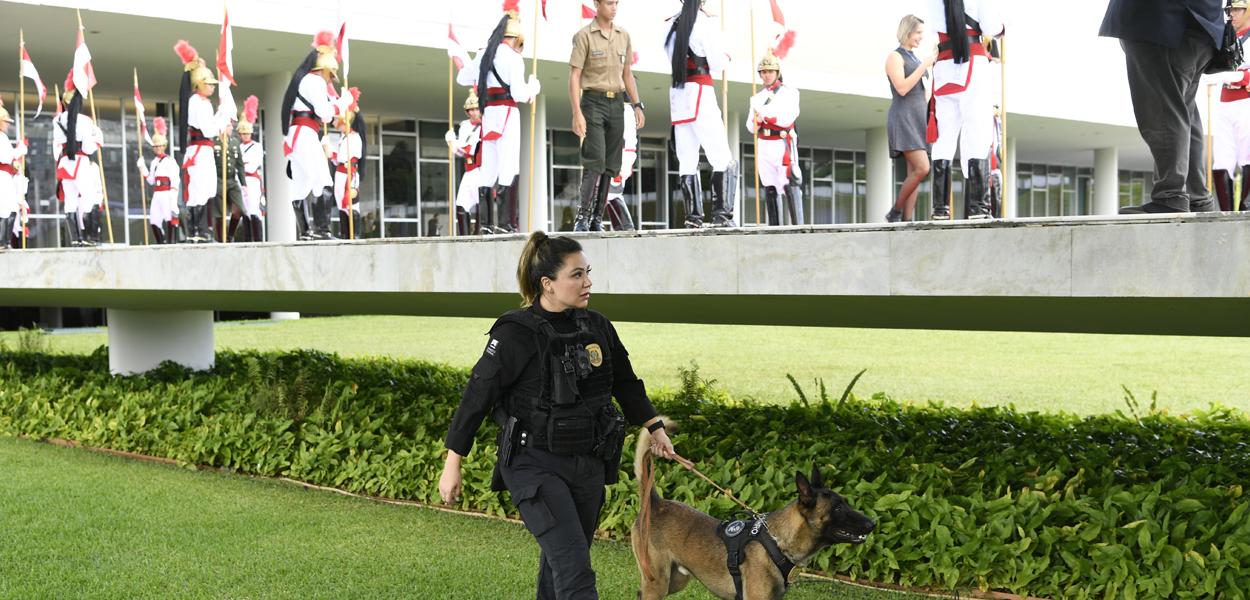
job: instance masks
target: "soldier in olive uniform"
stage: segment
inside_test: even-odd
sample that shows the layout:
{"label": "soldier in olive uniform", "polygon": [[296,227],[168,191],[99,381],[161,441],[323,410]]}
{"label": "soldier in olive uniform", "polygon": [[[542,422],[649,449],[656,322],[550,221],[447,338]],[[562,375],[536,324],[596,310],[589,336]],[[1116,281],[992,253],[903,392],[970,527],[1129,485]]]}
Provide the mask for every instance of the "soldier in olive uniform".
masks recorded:
{"label": "soldier in olive uniform", "polygon": [[[243,178],[245,171],[239,139],[234,134],[234,126],[233,121],[227,125],[224,133],[227,140],[229,148],[225,171],[226,183],[226,196],[230,206],[227,210],[232,213],[247,214],[242,195]],[[225,219],[218,214],[221,210],[220,181],[217,193],[210,201],[210,212],[215,218],[214,224],[215,240],[222,240],[221,232]],[[215,165],[222,165],[222,140],[218,136],[214,141],[213,148],[214,152],[213,159]],[[228,233],[229,239],[233,240],[235,227],[231,227]],[[231,219],[232,225],[237,226],[238,218]]]}
{"label": "soldier in olive uniform", "polygon": [[575,231],[601,231],[601,217],[613,178],[618,174],[621,165],[625,131],[623,103],[627,94],[633,107],[633,115],[640,130],[645,124],[643,109],[631,70],[633,52],[629,34],[613,23],[620,0],[595,0],[596,15],[594,20],[575,34],[570,61],[571,70],[569,91],[573,114],[573,130],[582,140],[581,155],[583,169]]}

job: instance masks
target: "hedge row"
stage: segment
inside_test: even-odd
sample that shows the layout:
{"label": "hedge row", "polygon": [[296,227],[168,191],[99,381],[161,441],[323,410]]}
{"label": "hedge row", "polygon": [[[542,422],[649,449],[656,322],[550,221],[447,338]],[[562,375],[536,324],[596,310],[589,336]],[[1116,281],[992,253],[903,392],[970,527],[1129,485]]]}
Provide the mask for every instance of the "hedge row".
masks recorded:
{"label": "hedge row", "polygon": [[[1250,419],[1223,408],[1181,417],[1158,413],[1081,417],[1017,412],[1008,408],[956,409],[940,405],[906,406],[879,396],[777,406],[730,400],[694,372],[683,371],[683,388],[658,395],[657,406],[686,425],[675,440],[680,452],[755,508],[774,509],[793,499],[793,473],[817,462],[833,486],[880,523],[867,544],[823,552],[813,561],[816,568],[880,582],[945,590],[991,589],[1058,598],[1243,598],[1250,587],[1250,517],[1241,485],[1250,477]],[[444,452],[441,441],[468,374],[465,370],[417,362],[344,359],[316,352],[219,354],[215,369],[197,374],[169,364],[142,377],[109,376],[105,349],[88,357],[0,351],[0,434],[73,439],[88,445],[140,453],[267,476],[282,476],[372,495],[434,503]],[[506,495],[489,492],[494,427],[486,426],[465,466],[464,508],[502,515],[514,513]],[[656,483],[663,494],[718,516],[730,516],[736,506],[681,469],[660,465]],[[626,537],[637,506],[632,476],[609,488],[600,526],[617,536]],[[628,468],[633,441],[629,438],[623,468]]]}

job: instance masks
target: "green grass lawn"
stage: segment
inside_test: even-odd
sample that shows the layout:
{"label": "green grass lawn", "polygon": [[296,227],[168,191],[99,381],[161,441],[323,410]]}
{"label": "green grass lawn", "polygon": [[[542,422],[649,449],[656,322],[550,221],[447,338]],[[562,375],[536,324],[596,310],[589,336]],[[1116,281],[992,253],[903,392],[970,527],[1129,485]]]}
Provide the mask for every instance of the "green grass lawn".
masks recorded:
{"label": "green grass lawn", "polygon": [[[1065,410],[1087,415],[1124,409],[1122,385],[1128,386],[1145,405],[1157,390],[1160,406],[1178,413],[1206,407],[1212,402],[1250,410],[1250,379],[1245,373],[1250,357],[1250,339],[1165,336],[1018,333],[630,323],[616,323],[638,373],[652,387],[676,387],[679,367],[697,359],[703,376],[716,379],[732,393],[772,402],[789,402],[797,397],[784,375],[791,373],[813,394],[815,378],[823,378],[835,398],[859,369],[868,369],[855,390],[863,395],[882,391],[899,400],[914,402],[938,400],[957,405],[1015,405],[1022,410]],[[485,344],[489,319],[357,316],[279,322],[219,323],[216,337],[218,348],[275,350],[311,348],[353,356],[383,356],[420,359],[467,367],[473,364]],[[60,333],[48,337],[53,351],[86,353],[107,342],[104,332]],[[4,333],[0,340],[15,348],[17,333]]]}
{"label": "green grass lawn", "polygon": [[[0,436],[0,598],[380,598],[481,599],[532,598],[538,547],[520,525],[418,508],[386,505],[271,481],[151,464]],[[633,599],[638,575],[627,544],[598,541],[592,552],[602,598]],[[913,596],[821,582],[803,582],[789,598],[896,600]],[[677,598],[711,598],[697,583]]]}

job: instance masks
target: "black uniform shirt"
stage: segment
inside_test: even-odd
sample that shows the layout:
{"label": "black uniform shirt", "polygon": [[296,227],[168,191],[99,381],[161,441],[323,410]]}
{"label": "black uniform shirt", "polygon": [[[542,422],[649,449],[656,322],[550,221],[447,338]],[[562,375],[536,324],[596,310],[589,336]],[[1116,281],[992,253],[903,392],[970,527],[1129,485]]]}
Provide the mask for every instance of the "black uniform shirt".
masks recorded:
{"label": "black uniform shirt", "polygon": [[[507,394],[512,387],[521,382],[533,382],[532,388],[537,388],[542,374],[537,336],[533,331],[518,323],[505,321],[493,330],[483,354],[475,366],[445,440],[445,447],[463,456],[468,454],[482,421]],[[610,339],[606,340],[613,370],[613,395],[629,423],[638,427],[658,414],[646,394],[643,382],[634,374],[628,355],[611,323],[602,314],[590,312],[596,330],[606,331]],[[535,303],[529,310],[547,319],[558,333],[572,333],[578,331],[572,310],[556,313],[548,312]]]}

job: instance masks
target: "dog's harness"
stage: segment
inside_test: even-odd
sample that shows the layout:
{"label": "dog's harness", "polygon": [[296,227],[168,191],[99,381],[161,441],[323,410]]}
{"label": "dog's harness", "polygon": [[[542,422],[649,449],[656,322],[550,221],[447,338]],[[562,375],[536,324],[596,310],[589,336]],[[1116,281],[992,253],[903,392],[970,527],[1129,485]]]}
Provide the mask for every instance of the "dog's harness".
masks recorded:
{"label": "dog's harness", "polygon": [[743,600],[742,574],[740,566],[745,554],[745,547],[754,540],[761,544],[774,564],[780,571],[786,588],[790,587],[789,575],[796,566],[780,549],[775,538],[770,533],[764,516],[757,515],[750,521],[738,520],[722,522],[717,528],[717,534],[726,545],[727,557],[727,566],[734,583],[736,600]]}

